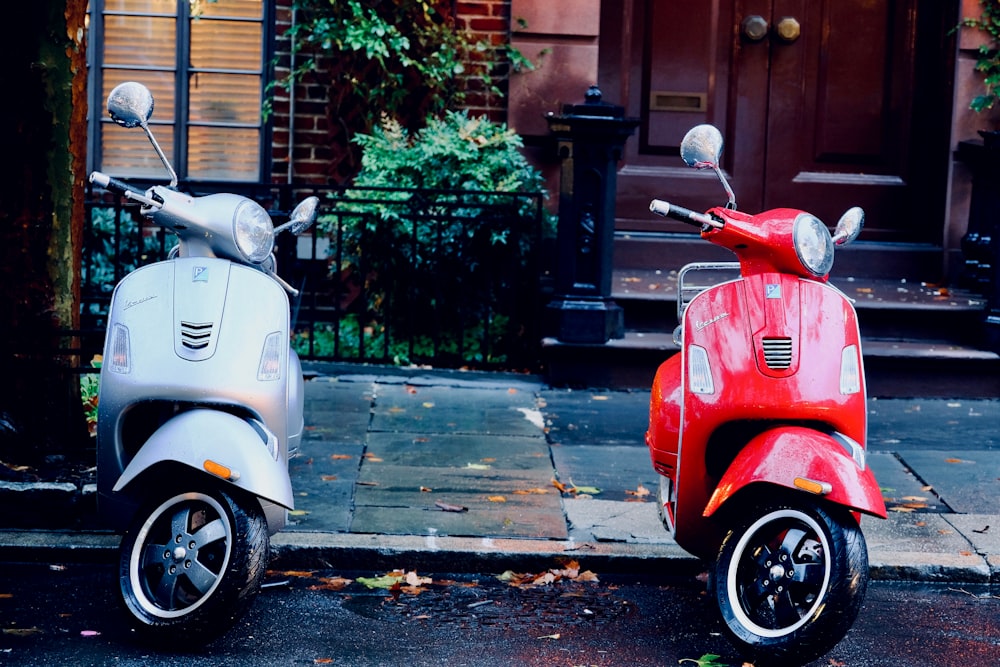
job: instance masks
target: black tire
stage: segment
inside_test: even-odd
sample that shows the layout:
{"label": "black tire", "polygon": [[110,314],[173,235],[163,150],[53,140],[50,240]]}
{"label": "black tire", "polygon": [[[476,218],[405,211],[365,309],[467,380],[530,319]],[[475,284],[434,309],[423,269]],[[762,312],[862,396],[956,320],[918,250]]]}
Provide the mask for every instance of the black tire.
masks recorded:
{"label": "black tire", "polygon": [[742,654],[759,665],[803,665],[826,653],[842,639],[853,624],[861,607],[868,583],[868,561],[865,540],[854,518],[847,512],[827,509],[809,502],[790,501],[757,504],[725,538],[712,572],[712,589],[726,634]]}
{"label": "black tire", "polygon": [[253,500],[240,504],[222,490],[181,492],[148,505],[140,512],[123,538],[119,552],[119,594],[132,626],[144,641],[160,645],[182,641],[187,645],[203,645],[229,630],[247,610],[259,591],[267,567],[269,543],[266,521],[257,503]]}

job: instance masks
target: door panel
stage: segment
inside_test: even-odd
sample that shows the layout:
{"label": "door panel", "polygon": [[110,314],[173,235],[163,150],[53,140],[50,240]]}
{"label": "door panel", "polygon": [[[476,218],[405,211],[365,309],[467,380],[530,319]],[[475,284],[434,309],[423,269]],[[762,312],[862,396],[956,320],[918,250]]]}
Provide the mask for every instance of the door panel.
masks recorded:
{"label": "door panel", "polygon": [[[751,212],[782,205],[810,210],[832,226],[844,209],[859,204],[867,210],[866,239],[938,242],[942,225],[949,144],[951,51],[947,28],[957,15],[955,0],[626,0],[624,11],[606,0],[602,5],[601,76],[607,99],[624,103],[628,113],[642,120],[637,140],[629,140],[619,177],[618,224],[622,230],[687,231],[680,224],[651,220],[648,200],[656,196],[698,209],[724,203],[724,193],[713,175],[686,169],[677,157],[679,142],[687,128],[706,121],[720,127],[727,142],[722,165],[730,175],[740,209]],[[763,17],[771,28],[765,38],[753,41],[744,34],[740,23],[751,14]],[[794,39],[781,39],[776,27],[791,16],[800,28]]]}

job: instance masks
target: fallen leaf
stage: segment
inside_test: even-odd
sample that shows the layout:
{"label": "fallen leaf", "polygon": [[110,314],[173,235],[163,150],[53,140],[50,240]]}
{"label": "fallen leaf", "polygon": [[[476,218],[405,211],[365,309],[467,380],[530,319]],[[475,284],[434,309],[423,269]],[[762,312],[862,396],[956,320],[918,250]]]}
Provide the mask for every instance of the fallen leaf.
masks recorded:
{"label": "fallen leaf", "polygon": [[591,400],[600,401],[605,401],[609,400],[609,396],[605,394],[595,394],[597,395],[592,395]]}
{"label": "fallen leaf", "polygon": [[644,497],[650,495],[650,491],[647,489],[640,483],[635,491],[630,490],[626,490],[626,495],[629,495],[639,497]]}
{"label": "fallen leaf", "polygon": [[313,571],[294,570],[288,570],[286,571],[268,571],[268,575],[273,576],[305,578],[312,577],[314,573]]}
{"label": "fallen leaf", "polygon": [[479,460],[483,463],[494,463],[496,462],[496,458],[492,457],[486,457]]}
{"label": "fallen leaf", "polygon": [[29,628],[5,628],[2,630],[3,634],[24,637],[42,633],[40,629],[36,627]]}
{"label": "fallen leaf", "polygon": [[507,392],[509,393],[507,394],[514,394],[518,393],[518,390],[515,388],[508,388]]}
{"label": "fallen leaf", "polygon": [[289,509],[288,514],[292,516],[304,516],[309,514],[309,512],[305,510],[290,510]]}
{"label": "fallen leaf", "polygon": [[440,501],[435,501],[435,506],[444,511],[449,512],[455,512],[457,513],[466,512],[468,508],[447,503],[439,500]]}
{"label": "fallen leaf", "polygon": [[506,503],[506,498],[501,495],[497,495],[493,496],[488,496],[487,499],[489,502],[502,503]]}
{"label": "fallen leaf", "polygon": [[331,664],[335,661],[331,658],[315,658],[313,662],[315,663],[313,664]]}
{"label": "fallen leaf", "polygon": [[553,486],[558,490],[563,493],[569,492],[569,489],[563,484],[556,479],[553,478],[552,481]]}
{"label": "fallen leaf", "polygon": [[515,495],[543,495],[548,493],[548,490],[543,488],[536,487],[529,489],[516,489],[511,492]]}
{"label": "fallen leaf", "polygon": [[372,452],[365,453],[363,458],[368,461],[373,462],[383,462],[383,459],[378,456]]}
{"label": "fallen leaf", "polygon": [[466,469],[477,470],[488,470],[492,467],[487,464],[471,463],[467,463],[465,467]]}
{"label": "fallen leaf", "polygon": [[399,584],[403,576],[401,572],[393,572],[382,576],[369,578],[365,577],[358,577],[356,581],[370,589],[389,589]]}
{"label": "fallen leaf", "polygon": [[334,454],[329,457],[333,460],[350,460],[354,458],[352,455],[342,454]]}
{"label": "fallen leaf", "polygon": [[321,478],[322,481],[334,481],[338,479],[339,478],[335,475],[322,475]]}
{"label": "fallen leaf", "polygon": [[435,404],[432,402],[424,402],[421,407],[428,408],[433,408]]}
{"label": "fallen leaf", "polygon": [[429,577],[420,577],[415,570],[405,573],[404,580],[409,586],[415,587],[433,583],[433,580]]}
{"label": "fallen leaf", "polygon": [[428,487],[422,486],[420,486],[418,491],[426,493],[432,492],[432,489]]}
{"label": "fallen leaf", "polygon": [[353,580],[341,577],[322,577],[318,579],[320,583],[308,587],[308,590],[322,590],[339,591],[351,584]]}

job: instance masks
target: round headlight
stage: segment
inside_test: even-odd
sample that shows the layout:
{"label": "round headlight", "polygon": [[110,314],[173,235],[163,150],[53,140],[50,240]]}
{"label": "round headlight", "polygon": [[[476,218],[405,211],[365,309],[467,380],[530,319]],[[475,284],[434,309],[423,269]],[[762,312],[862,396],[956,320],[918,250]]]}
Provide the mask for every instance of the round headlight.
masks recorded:
{"label": "round headlight", "polygon": [[793,242],[799,261],[809,272],[817,276],[823,276],[829,273],[833,265],[834,245],[829,230],[817,217],[804,213],[796,218],[793,228]]}
{"label": "round headlight", "polygon": [[246,260],[253,263],[261,263],[270,256],[274,243],[273,224],[267,212],[258,204],[250,200],[245,200],[239,204],[234,215],[233,224],[233,234],[237,247]]}

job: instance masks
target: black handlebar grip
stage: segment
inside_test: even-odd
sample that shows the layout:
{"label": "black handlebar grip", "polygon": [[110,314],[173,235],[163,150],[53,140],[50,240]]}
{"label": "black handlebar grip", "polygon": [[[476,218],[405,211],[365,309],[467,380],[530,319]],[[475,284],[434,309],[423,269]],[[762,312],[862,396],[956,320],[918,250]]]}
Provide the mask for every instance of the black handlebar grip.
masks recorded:
{"label": "black handlebar grip", "polygon": [[128,192],[144,196],[144,191],[133,187],[124,182],[109,176],[100,172],[92,172],[89,178],[90,182],[112,192],[116,192],[120,194],[124,194]]}

